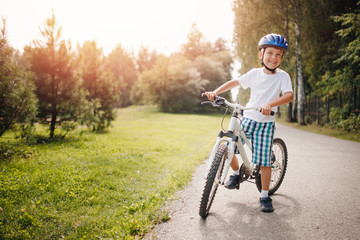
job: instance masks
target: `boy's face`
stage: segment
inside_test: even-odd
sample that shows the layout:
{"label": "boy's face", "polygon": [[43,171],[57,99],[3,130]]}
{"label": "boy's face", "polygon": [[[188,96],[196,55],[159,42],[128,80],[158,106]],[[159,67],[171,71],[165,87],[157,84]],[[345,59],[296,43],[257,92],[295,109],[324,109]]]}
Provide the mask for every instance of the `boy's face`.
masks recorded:
{"label": "boy's face", "polygon": [[259,51],[259,58],[262,59],[266,66],[272,69],[277,68],[281,63],[283,56],[283,50],[276,48],[272,47],[268,47],[265,49],[261,49],[261,51]]}

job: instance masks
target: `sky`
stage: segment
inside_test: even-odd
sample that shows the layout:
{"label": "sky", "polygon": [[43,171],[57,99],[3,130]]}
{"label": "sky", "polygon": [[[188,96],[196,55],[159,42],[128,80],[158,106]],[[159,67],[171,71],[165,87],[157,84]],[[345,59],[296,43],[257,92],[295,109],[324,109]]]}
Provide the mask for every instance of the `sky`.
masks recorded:
{"label": "sky", "polygon": [[[181,45],[186,43],[191,26],[195,22],[205,39],[214,43],[220,37],[228,42],[228,47],[232,48],[234,14],[232,10],[232,0],[0,0],[0,17],[6,18],[7,36],[9,42],[12,47],[22,52],[24,47],[31,44],[33,40],[42,39],[39,28],[43,29],[47,18],[51,18],[53,9],[57,21],[62,28],[62,39],[71,40],[73,47],[78,44],[82,45],[86,41],[95,39],[98,47],[102,47],[104,54],[109,54],[119,43],[124,48],[136,55],[141,46],[146,46],[151,50],[168,55],[181,49]],[[240,63],[234,59],[232,78],[239,78]],[[232,89],[233,96],[237,95],[237,89]]]}
{"label": "sky", "polygon": [[41,38],[39,27],[43,28],[45,20],[51,17],[53,8],[56,19],[62,27],[62,39],[70,39],[73,45],[80,44],[88,40],[96,40],[98,47],[102,47],[105,55],[112,51],[119,43],[129,51],[137,52],[141,45],[147,46],[152,50],[168,55],[173,52],[180,50],[181,45],[187,42],[187,35],[190,31],[192,23],[196,22],[200,31],[208,41],[214,42],[220,37],[228,41],[230,46],[233,34],[233,23],[234,15],[232,11],[232,0],[0,0],[0,16],[7,19],[7,36],[11,46],[21,51],[25,45],[29,45],[33,40]]}

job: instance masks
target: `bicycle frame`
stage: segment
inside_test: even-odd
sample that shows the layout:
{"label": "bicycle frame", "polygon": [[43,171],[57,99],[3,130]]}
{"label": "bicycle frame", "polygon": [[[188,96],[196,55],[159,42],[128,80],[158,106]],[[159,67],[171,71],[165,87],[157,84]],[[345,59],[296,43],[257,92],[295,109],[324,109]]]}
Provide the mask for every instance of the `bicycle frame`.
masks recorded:
{"label": "bicycle frame", "polygon": [[[239,189],[239,184],[249,179],[253,179],[259,192],[262,190],[261,175],[261,169],[249,160],[246,152],[245,145],[252,151],[252,146],[242,127],[239,117],[241,110],[256,110],[261,112],[261,108],[253,107],[244,107],[238,104],[228,102],[226,99],[216,96],[213,101],[202,102],[201,104],[210,103],[215,107],[230,107],[234,108],[228,127],[227,132],[221,131],[219,133],[216,142],[212,150],[207,170],[205,176],[205,184],[201,198],[199,211],[199,215],[204,219],[208,216],[212,204],[217,190],[220,184],[224,185],[227,178],[228,172],[233,158],[235,154],[235,147],[237,147],[242,159],[242,164],[240,168],[240,176],[239,181],[235,188]],[[273,139],[273,146],[276,146],[276,150],[271,150],[271,177],[270,182],[273,182],[269,189],[269,195],[270,195],[276,192],[282,183],[286,170],[287,162],[287,149],[284,141],[279,138]],[[238,157],[237,159],[240,167],[240,161]],[[275,114],[272,110],[271,115]]]}
{"label": "bicycle frame", "polygon": [[[240,123],[239,115],[241,110],[246,110],[250,109],[259,110],[259,108],[249,107],[244,107],[238,104],[234,104],[229,102],[225,100],[225,104],[229,106],[234,108],[228,127],[227,132],[220,131],[220,132],[211,153],[210,158],[212,160],[214,159],[216,152],[219,147],[221,143],[226,142],[228,146],[228,151],[223,170],[221,177],[220,184],[224,184],[229,170],[231,161],[235,154],[234,150],[236,145],[237,146],[245,167],[245,171],[246,171],[248,175],[252,175],[252,170],[251,172],[252,167],[245,150],[243,143],[251,150],[251,145],[250,141],[245,134]],[[207,168],[205,175],[206,176],[210,169],[212,162],[210,161]]]}

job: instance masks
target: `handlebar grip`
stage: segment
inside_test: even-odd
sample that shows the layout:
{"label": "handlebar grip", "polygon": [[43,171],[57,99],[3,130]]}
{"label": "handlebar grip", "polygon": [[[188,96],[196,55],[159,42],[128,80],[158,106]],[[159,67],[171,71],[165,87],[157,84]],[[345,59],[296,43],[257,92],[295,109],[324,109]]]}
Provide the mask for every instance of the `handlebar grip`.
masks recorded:
{"label": "handlebar grip", "polygon": [[[271,111],[270,115],[273,116],[275,115],[275,112],[273,111]],[[262,109],[260,107],[260,112],[262,112]]]}

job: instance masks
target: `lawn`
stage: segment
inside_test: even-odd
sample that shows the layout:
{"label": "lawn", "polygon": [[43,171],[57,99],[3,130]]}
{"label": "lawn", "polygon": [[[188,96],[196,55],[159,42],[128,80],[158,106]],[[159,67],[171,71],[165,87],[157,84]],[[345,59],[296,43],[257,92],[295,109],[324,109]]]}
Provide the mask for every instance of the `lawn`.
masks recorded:
{"label": "lawn", "polygon": [[11,132],[0,138],[0,149],[2,160],[0,160],[0,239],[134,239],[140,237],[154,225],[169,218],[167,211],[163,207],[166,200],[173,197],[175,192],[191,180],[193,170],[208,156],[219,130],[221,117],[196,115],[158,113],[154,107],[132,107],[119,110],[117,119],[106,133],[94,134],[84,129],[80,129],[70,134],[65,140],[28,146],[19,142]]}

